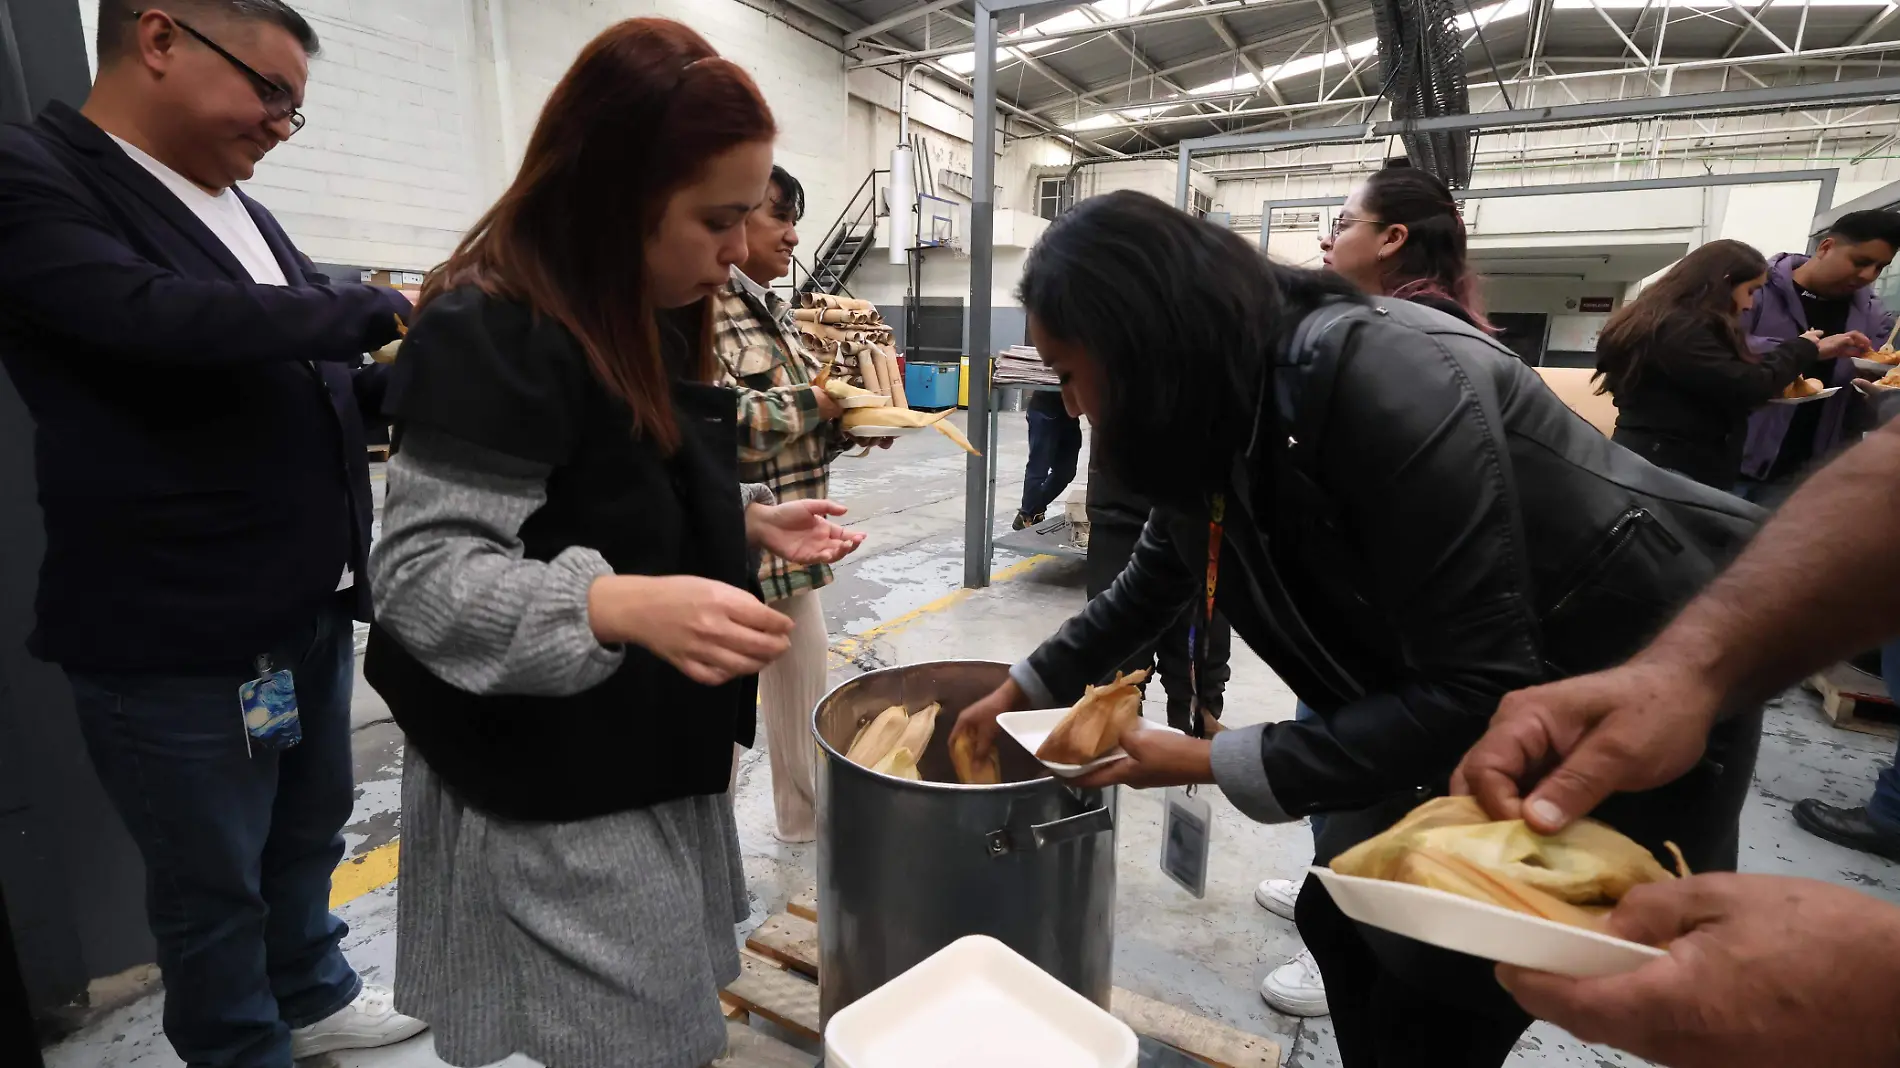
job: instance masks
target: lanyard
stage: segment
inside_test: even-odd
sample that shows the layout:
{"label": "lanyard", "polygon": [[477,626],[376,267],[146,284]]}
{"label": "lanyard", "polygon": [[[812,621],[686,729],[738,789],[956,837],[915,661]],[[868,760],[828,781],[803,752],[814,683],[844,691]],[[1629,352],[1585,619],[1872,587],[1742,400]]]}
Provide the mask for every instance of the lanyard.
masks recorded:
{"label": "lanyard", "polygon": [[1216,494],[1211,497],[1207,558],[1203,601],[1190,629],[1189,639],[1191,654],[1190,672],[1191,702],[1189,717],[1190,734],[1197,739],[1207,737],[1201,684],[1208,655],[1209,633],[1213,626],[1220,551],[1222,545],[1225,503],[1223,494]]}

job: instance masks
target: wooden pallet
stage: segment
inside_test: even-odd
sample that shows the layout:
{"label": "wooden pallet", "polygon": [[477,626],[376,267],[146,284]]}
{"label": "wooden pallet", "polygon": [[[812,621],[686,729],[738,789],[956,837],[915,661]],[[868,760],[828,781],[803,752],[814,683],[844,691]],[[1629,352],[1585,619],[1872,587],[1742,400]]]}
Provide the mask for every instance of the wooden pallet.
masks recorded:
{"label": "wooden pallet", "polygon": [[[807,891],[789,903],[787,912],[770,916],[747,940],[740,979],[727,988],[724,997],[748,1011],[812,1041],[821,1041],[818,989],[814,982],[819,970],[815,895]],[[1277,1068],[1280,1059],[1277,1043],[1117,987],[1112,994],[1111,1012],[1138,1033],[1171,1046],[1215,1068]]]}
{"label": "wooden pallet", "polygon": [[713,1062],[713,1068],[814,1068],[816,1058],[751,1028],[744,1023],[729,1021],[727,1025],[729,1040],[728,1050],[725,1056]]}
{"label": "wooden pallet", "polygon": [[1820,695],[1824,712],[1835,725],[1844,729],[1889,738],[1900,737],[1900,714],[1883,681],[1843,662],[1813,676],[1808,681],[1808,686]]}

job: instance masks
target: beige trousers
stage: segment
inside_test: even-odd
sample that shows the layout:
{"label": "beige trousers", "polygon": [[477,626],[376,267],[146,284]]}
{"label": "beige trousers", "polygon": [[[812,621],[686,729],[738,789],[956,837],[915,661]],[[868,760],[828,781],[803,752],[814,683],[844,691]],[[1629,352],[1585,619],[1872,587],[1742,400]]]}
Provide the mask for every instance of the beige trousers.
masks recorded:
{"label": "beige trousers", "polygon": [[817,751],[809,730],[813,709],[828,687],[828,642],[823,610],[817,590],[804,590],[784,600],[771,602],[771,606],[789,617],[794,625],[789,651],[764,669],[759,676],[760,713],[768,751],[778,838],[792,843],[815,839],[814,768]]}

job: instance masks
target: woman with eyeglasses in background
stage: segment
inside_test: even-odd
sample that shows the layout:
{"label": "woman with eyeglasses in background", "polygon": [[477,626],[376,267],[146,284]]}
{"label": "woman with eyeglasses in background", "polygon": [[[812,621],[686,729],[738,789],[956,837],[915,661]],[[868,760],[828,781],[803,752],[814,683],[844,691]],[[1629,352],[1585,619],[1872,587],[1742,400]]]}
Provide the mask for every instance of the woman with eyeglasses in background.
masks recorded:
{"label": "woman with eyeglasses in background", "polygon": [[1321,242],[1323,267],[1347,279],[1368,295],[1394,297],[1431,307],[1482,329],[1490,329],[1481,309],[1478,280],[1467,264],[1466,230],[1457,203],[1446,185],[1430,173],[1396,162],[1373,174],[1353,192]]}

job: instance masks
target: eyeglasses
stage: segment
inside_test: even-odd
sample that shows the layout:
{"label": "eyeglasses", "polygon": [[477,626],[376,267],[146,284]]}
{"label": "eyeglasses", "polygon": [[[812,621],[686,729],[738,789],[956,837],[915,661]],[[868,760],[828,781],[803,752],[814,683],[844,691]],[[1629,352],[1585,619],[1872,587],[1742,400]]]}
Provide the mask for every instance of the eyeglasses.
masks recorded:
{"label": "eyeglasses", "polygon": [[[259,72],[186,22],[163,12],[156,12],[163,15],[185,32],[225,60],[248,77],[271,122],[288,119],[293,134],[301,130],[307,119],[295,105],[293,93],[289,89]],[[147,12],[131,11],[130,16],[136,20]]]}
{"label": "eyeglasses", "polygon": [[1336,238],[1349,227],[1361,223],[1369,223],[1379,227],[1387,224],[1379,220],[1362,218],[1355,218],[1342,214],[1335,217],[1331,226],[1331,237]]}

